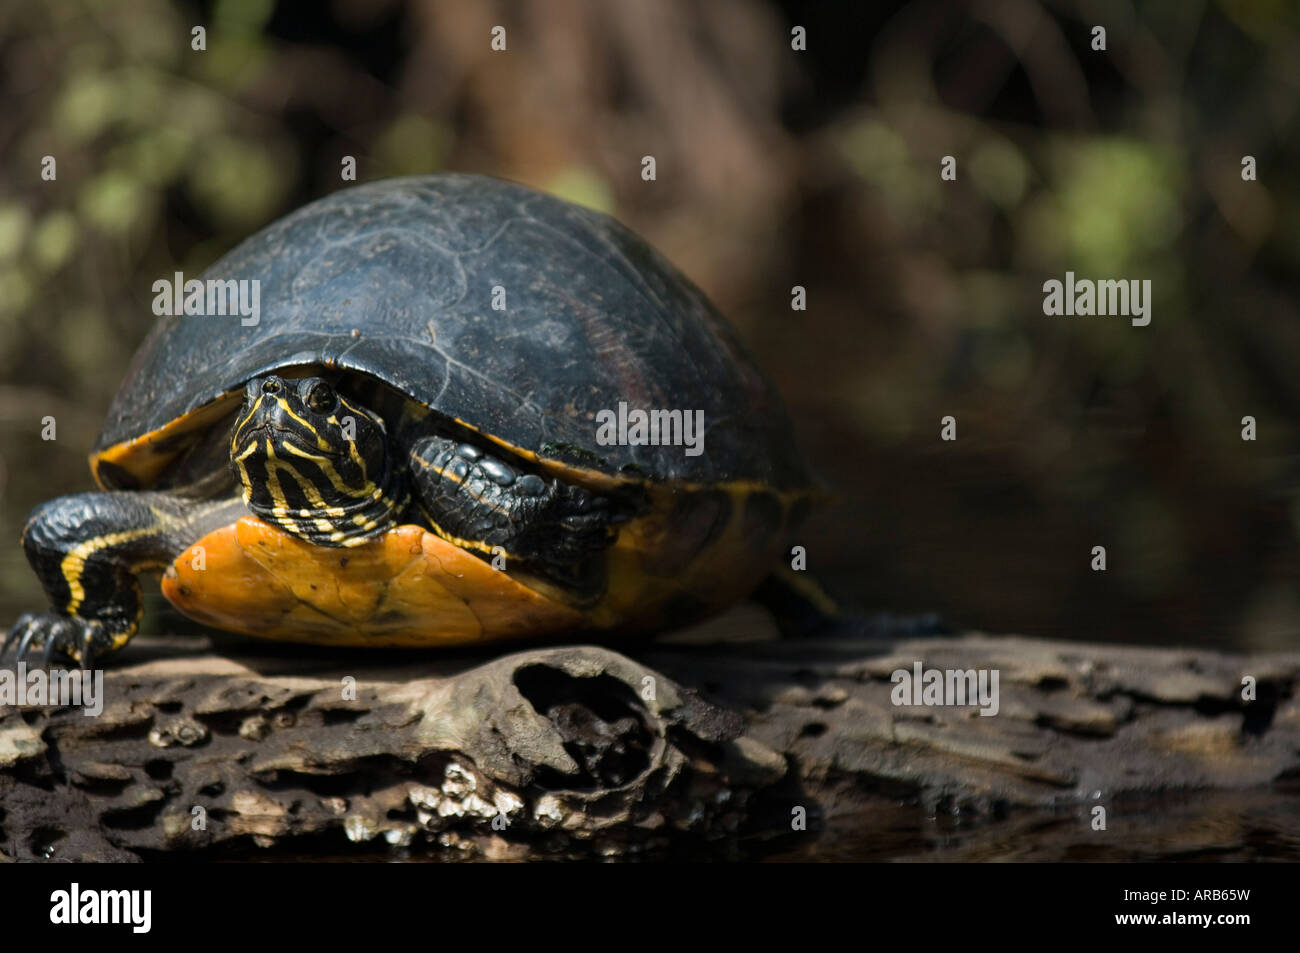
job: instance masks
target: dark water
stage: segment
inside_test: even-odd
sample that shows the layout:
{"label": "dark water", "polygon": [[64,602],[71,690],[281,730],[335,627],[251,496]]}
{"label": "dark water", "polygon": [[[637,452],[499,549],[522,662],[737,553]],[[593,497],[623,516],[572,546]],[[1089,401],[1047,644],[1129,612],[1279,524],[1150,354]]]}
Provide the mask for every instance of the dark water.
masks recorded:
{"label": "dark water", "polygon": [[768,858],[779,861],[1096,861],[1235,862],[1300,861],[1300,789],[1289,790],[1197,793],[1118,801],[1110,805],[1106,831],[1094,831],[1085,808],[1059,811],[1015,810],[1003,819],[966,818],[929,814],[896,804],[881,804],[828,819],[824,830],[804,844],[795,843]]}

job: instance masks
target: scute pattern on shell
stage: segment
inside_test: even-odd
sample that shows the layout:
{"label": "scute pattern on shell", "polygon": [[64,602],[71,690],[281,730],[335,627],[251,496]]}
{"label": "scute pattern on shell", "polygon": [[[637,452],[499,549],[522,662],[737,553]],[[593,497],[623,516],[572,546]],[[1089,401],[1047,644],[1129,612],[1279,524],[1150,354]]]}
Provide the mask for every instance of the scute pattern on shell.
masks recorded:
{"label": "scute pattern on shell", "polygon": [[[785,412],[772,387],[703,294],[642,240],[610,218],[515,184],[480,176],[438,175],[379,181],[346,189],[306,206],[255,234],[211,267],[203,279],[258,279],[261,311],[257,326],[243,327],[238,316],[172,316],[161,318],[137,354],[96,444],[96,452],[154,431],[270,370],[312,363],[373,375],[442,413],[523,448],[576,462],[607,472],[698,482],[754,480],[788,489],[808,485]],[[596,444],[596,412],[616,409],[622,400],[631,408],[704,410],[705,453],[691,458],[678,446],[603,446]],[[491,309],[493,287],[505,288],[507,310]]]}

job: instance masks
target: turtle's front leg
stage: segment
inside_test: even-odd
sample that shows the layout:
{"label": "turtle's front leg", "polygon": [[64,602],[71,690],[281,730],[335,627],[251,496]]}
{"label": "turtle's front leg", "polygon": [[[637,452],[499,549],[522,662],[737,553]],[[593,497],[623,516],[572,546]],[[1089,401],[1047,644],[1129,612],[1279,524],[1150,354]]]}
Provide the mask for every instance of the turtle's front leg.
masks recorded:
{"label": "turtle's front leg", "polygon": [[416,441],[409,454],[410,470],[420,507],[437,534],[464,548],[490,554],[499,546],[510,560],[519,560],[535,572],[575,589],[591,583],[592,558],[605,551],[615,539],[614,525],[622,518],[610,499],[556,480],[518,472],[505,462],[478,449],[444,437],[432,436]]}
{"label": "turtle's front leg", "polygon": [[0,652],[2,657],[16,641],[18,659],[31,647],[41,647],[46,663],[57,653],[90,667],[96,657],[121,647],[136,633],[142,608],[138,571],[166,564],[194,538],[190,531],[196,521],[212,511],[214,504],[198,504],[159,492],[102,492],[66,496],[43,504],[33,512],[23,532],[22,543],[28,559],[40,580],[51,603],[50,611],[24,614],[12,628]]}

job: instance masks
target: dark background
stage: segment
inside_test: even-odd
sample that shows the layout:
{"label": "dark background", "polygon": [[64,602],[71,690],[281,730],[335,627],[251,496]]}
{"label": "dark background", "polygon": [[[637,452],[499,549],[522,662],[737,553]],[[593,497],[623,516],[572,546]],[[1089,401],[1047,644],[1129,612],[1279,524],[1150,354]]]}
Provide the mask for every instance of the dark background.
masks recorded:
{"label": "dark background", "polygon": [[[0,540],[0,609],[9,617],[41,600],[16,544],[25,513],[40,499],[91,487],[85,459],[107,403],[152,319],[150,284],[178,269],[194,276],[243,237],[304,202],[341,187],[340,156],[356,156],[360,179],[452,169],[501,175],[604,209],[639,231],[704,288],[738,328],[790,403],[807,457],[843,502],[818,517],[804,538],[812,571],[868,609],[941,612],[952,625],[1062,637],[1266,648],[1294,646],[1300,625],[1296,428],[1300,405],[1298,124],[1300,97],[1300,5],[1283,2],[776,2],[656,0],[221,2],[3,2],[0,20]],[[1048,318],[1041,313],[1043,280],[1078,276],[1153,280],[1152,325],[1134,329],[1126,318]],[[1092,546],[1107,546],[1109,571],[1089,571]],[[958,158],[958,182],[939,180],[941,156]],[[1260,181],[1241,182],[1240,158],[1256,156]],[[939,441],[940,417],[957,417],[958,441]],[[807,287],[808,311],[790,311],[790,287]],[[207,52],[190,51],[190,28],[207,26]],[[807,27],[808,51],[790,50],[792,25]],[[490,50],[490,29],[507,27],[508,52]],[[1108,50],[1090,50],[1092,25],[1107,27]],[[640,180],[644,154],[657,157],[658,181]],[[1259,440],[1242,442],[1241,417],[1257,418]],[[57,157],[57,181],[40,180],[40,160]],[[39,439],[43,416],[57,418],[57,441]]]}

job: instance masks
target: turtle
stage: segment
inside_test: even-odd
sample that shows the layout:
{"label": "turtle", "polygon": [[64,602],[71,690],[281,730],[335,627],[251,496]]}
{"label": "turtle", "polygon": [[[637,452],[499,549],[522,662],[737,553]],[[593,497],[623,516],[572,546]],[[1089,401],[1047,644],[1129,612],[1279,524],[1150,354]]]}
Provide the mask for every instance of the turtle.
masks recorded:
{"label": "turtle", "polygon": [[[441,174],[380,180],[339,190],[298,209],[249,237],[204,272],[195,305],[159,317],[132,360],[89,458],[98,491],[62,497],[36,507],[22,531],[22,546],[50,601],[50,610],[22,615],[4,645],[89,665],[128,643],[141,624],[141,573],[161,572],[161,592],[181,613],[207,626],[251,636],[318,645],[423,647],[550,637],[569,632],[644,633],[703,618],[747,596],[767,576],[816,496],[782,400],[715,306],[665,258],[612,217],[512,182],[478,175]],[[236,287],[256,288],[257,314],[224,314],[201,289]]]}

